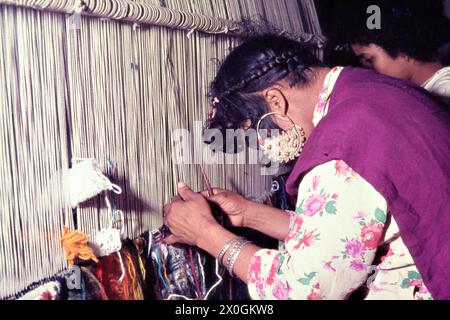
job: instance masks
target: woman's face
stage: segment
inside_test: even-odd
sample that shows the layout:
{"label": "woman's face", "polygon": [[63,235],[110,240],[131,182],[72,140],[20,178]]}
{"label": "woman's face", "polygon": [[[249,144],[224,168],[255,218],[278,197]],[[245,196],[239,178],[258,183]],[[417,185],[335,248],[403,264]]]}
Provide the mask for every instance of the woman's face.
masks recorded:
{"label": "woman's face", "polygon": [[408,60],[405,56],[401,55],[395,58],[391,57],[384,49],[376,45],[372,44],[368,45],[364,45],[354,44],[352,46],[353,52],[357,55],[361,62],[365,67],[373,69],[382,74],[393,77],[405,80],[410,80],[411,76],[410,69],[410,65]]}

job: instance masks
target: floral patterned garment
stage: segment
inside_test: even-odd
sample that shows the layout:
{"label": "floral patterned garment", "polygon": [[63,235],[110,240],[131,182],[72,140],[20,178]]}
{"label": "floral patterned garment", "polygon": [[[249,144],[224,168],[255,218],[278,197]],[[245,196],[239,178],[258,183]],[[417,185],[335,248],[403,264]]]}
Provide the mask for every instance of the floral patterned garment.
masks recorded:
{"label": "floral patterned garment", "polygon": [[[365,285],[370,289],[367,299],[433,299],[424,285],[408,250],[398,235],[398,227],[393,218],[388,212],[387,202],[371,185],[355,172],[343,160],[334,160],[314,168],[304,177],[300,184],[296,208],[296,212],[290,212],[290,224],[288,234],[284,241],[283,251],[262,249],[253,256],[250,263],[247,280],[250,294],[253,299],[345,299],[360,286]],[[314,120],[315,126],[326,114],[328,97],[342,68],[335,68],[329,73],[315,111]],[[378,266],[373,266],[378,246],[385,239],[390,243],[390,248]]]}

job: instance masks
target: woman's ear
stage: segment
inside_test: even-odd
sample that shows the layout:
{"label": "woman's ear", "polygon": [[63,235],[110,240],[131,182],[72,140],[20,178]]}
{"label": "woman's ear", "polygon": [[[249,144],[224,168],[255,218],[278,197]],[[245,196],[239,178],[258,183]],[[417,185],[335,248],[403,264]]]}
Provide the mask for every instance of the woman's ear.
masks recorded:
{"label": "woman's ear", "polygon": [[271,89],[267,89],[264,93],[264,97],[270,108],[270,112],[277,112],[282,114],[286,114],[288,105],[287,100],[283,93],[280,89],[276,88],[269,88]]}

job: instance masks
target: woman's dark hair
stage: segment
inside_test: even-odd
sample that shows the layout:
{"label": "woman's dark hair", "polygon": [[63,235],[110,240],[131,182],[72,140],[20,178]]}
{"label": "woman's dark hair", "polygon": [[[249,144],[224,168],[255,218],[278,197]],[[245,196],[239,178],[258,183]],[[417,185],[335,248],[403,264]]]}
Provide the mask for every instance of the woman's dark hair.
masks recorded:
{"label": "woman's dark hair", "polygon": [[[450,40],[450,21],[445,15],[443,2],[439,0],[356,0],[350,0],[346,2],[341,1],[340,12],[338,12],[337,23],[333,33],[328,36],[341,45],[359,44],[364,45],[375,44],[383,48],[391,57],[395,58],[401,53],[417,60],[425,62],[436,61],[439,57],[439,49]],[[369,15],[366,9],[371,5],[377,5],[381,10],[381,29],[368,29],[367,22]]]}
{"label": "woman's dark hair", "polygon": [[312,78],[311,68],[321,66],[321,62],[313,53],[300,43],[285,37],[272,35],[264,35],[249,39],[231,51],[221,65],[217,74],[210,86],[210,100],[216,99],[214,106],[216,110],[215,117],[209,121],[207,127],[211,129],[217,129],[223,132],[227,129],[238,129],[242,127],[244,121],[250,120],[253,127],[263,114],[269,110],[265,100],[258,92],[270,87],[280,80],[286,78],[291,86],[308,84]]}

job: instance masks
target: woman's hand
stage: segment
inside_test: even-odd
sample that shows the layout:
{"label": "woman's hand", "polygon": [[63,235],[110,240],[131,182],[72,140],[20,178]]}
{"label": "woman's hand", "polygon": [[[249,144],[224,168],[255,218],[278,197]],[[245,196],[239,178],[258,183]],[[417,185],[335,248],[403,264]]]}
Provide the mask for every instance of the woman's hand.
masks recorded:
{"label": "woman's hand", "polygon": [[221,189],[213,189],[214,196],[208,196],[208,191],[203,191],[202,194],[210,201],[218,205],[221,209],[228,217],[230,222],[233,227],[246,227],[246,215],[250,206],[251,206],[252,202],[246,199],[240,195],[236,193],[227,190]]}
{"label": "woman's hand", "polygon": [[193,192],[188,186],[183,183],[178,183],[178,192],[179,196],[173,198],[172,202],[164,207],[164,223],[170,230],[172,234],[166,238],[166,242],[170,244],[175,243],[183,243],[194,246],[197,246],[201,238],[206,235],[209,230],[218,225],[218,224],[212,215],[210,206],[206,200],[201,194]]}
{"label": "woman's hand", "polygon": [[238,194],[227,190],[219,189],[213,189],[214,196],[208,196],[207,190],[201,193],[210,201],[218,205],[228,217],[233,227],[244,227],[256,230],[273,238],[280,240],[284,240],[288,233],[290,222],[290,216],[286,211],[278,209],[246,199]]}

